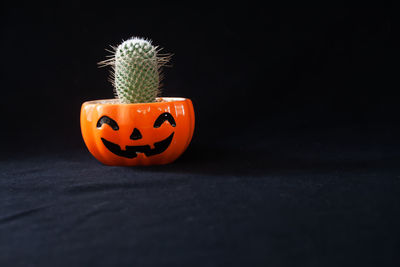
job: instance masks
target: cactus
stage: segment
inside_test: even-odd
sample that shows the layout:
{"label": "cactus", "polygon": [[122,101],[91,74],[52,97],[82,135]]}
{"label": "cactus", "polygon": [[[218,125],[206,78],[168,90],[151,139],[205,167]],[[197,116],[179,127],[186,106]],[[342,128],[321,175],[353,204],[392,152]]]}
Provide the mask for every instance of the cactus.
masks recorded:
{"label": "cactus", "polygon": [[161,69],[169,60],[171,55],[159,53],[161,49],[151,44],[151,41],[135,37],[122,42],[118,47],[114,47],[110,58],[99,63],[101,66],[112,65],[111,80],[114,87],[115,95],[122,103],[142,103],[155,102],[160,93],[160,82],[162,78]]}

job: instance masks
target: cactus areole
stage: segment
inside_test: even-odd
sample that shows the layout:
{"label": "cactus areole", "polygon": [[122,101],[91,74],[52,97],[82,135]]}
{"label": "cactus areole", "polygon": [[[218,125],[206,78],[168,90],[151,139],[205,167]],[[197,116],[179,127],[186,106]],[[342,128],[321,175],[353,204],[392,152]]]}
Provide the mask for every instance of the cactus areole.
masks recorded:
{"label": "cactus areole", "polygon": [[104,164],[109,165],[129,166],[166,164],[174,161],[185,151],[191,140],[194,129],[194,112],[192,102],[187,98],[159,97],[160,92],[161,68],[170,60],[170,55],[160,54],[160,48],[152,45],[150,41],[140,38],[132,38],[113,48],[113,55],[107,60],[100,62],[100,66],[112,66],[111,79],[114,88],[116,99],[93,100],[83,103],[81,110],[81,130],[83,138],[88,149],[94,157]]}

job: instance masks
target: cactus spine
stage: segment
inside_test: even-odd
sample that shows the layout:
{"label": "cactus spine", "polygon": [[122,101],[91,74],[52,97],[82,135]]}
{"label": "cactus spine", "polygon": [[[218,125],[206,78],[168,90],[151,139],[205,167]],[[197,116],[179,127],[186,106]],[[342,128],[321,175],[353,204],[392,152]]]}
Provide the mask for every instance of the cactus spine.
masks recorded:
{"label": "cactus spine", "polygon": [[112,57],[99,63],[101,65],[112,65],[111,80],[114,87],[116,97],[123,103],[141,103],[156,102],[156,97],[160,94],[161,67],[165,65],[170,59],[170,55],[159,55],[160,48],[152,45],[150,41],[140,38],[131,38],[121,43],[118,47],[114,49]]}

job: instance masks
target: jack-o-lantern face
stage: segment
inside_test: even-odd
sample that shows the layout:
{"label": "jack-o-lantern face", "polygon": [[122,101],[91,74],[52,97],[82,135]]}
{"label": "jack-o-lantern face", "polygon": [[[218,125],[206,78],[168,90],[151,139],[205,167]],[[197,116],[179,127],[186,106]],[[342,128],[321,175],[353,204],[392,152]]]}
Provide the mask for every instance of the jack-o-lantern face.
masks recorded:
{"label": "jack-o-lantern face", "polygon": [[163,98],[165,102],[161,102],[142,104],[117,104],[110,100],[96,101],[87,102],[82,105],[81,116],[81,127],[84,140],[90,152],[100,161],[108,165],[120,165],[127,166],[142,165],[165,164],[173,161],[182,154],[187,147],[191,139],[194,128],[194,115],[192,103],[189,99]]}
{"label": "jack-o-lantern face", "polygon": [[[154,148],[151,148],[150,145],[138,145],[126,146],[126,150],[122,150],[120,146],[101,137],[103,143],[110,151],[116,155],[123,157],[130,158],[135,158],[140,153],[144,153],[147,157],[159,154],[165,151],[170,145],[174,135],[173,131],[168,137],[160,141],[154,143]],[[171,114],[167,112],[163,112],[157,119],[154,123],[153,128],[159,128],[164,122],[168,122],[172,127],[176,126],[175,120]],[[102,116],[97,123],[97,128],[101,128],[103,124],[108,124],[113,130],[118,131],[119,127],[116,121],[107,116]],[[134,127],[132,134],[130,135],[130,139],[134,140],[138,140],[142,139],[142,136],[140,130]]]}

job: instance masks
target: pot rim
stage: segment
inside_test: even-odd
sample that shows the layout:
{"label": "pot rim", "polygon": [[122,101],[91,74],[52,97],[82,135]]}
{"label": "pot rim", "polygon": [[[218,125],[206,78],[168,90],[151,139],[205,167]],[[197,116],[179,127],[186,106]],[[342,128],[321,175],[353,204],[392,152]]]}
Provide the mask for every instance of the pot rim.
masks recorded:
{"label": "pot rim", "polygon": [[141,103],[122,103],[118,100],[120,99],[113,98],[115,99],[103,99],[87,101],[82,104],[91,104],[110,105],[155,105],[164,103],[169,102],[181,102],[188,100],[188,98],[178,97],[157,97],[156,100],[164,100],[159,102]]}

